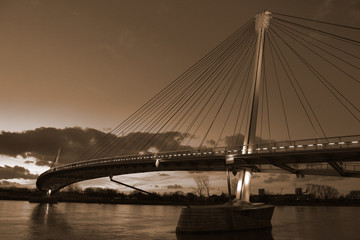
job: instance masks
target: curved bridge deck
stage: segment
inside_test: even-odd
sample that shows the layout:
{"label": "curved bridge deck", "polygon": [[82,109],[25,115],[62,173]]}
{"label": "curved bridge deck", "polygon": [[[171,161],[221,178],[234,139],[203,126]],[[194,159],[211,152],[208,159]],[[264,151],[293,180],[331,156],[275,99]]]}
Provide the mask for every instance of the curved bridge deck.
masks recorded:
{"label": "curved bridge deck", "polygon": [[[320,175],[350,177],[360,177],[360,136],[352,136],[350,137],[341,137],[325,142],[321,139],[304,140],[286,144],[282,143],[276,143],[269,145],[257,147],[252,154],[241,154],[242,146],[230,148],[217,148],[189,151],[185,151],[167,152],[149,155],[133,155],[95,159],[64,165],[50,169],[39,176],[36,185],[42,191],[56,191],[70,184],[81,181],[103,177],[113,176],[125,174],[161,171],[226,171],[226,155],[234,155],[234,163],[229,166],[232,171],[243,168],[250,168],[255,172],[287,172],[303,176],[306,175]],[[155,165],[158,160],[159,166]]]}

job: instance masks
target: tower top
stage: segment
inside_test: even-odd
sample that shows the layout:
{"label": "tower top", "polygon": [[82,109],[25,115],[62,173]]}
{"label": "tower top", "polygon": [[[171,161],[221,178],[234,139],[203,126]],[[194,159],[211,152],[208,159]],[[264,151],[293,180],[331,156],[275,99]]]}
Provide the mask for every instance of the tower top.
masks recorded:
{"label": "tower top", "polygon": [[270,19],[272,18],[271,16],[271,12],[266,10],[266,11],[261,12],[255,15],[255,29],[258,33],[259,32],[263,29],[267,29],[269,25]]}

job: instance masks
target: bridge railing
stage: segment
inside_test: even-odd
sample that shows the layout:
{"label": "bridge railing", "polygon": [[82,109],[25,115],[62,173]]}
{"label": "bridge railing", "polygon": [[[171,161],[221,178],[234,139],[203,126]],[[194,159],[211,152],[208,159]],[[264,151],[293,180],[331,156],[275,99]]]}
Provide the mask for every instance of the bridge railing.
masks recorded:
{"label": "bridge railing", "polygon": [[277,142],[253,146],[254,153],[265,153],[277,152],[300,151],[321,150],[334,149],[349,148],[353,148],[360,147],[360,135],[353,135],[351,136],[346,136],[326,138],[320,138],[300,140],[291,141]]}
{"label": "bridge railing", "polygon": [[[225,147],[207,148],[173,151],[154,153],[149,153],[133,155],[127,155],[94,159],[77,162],[56,167],[49,170],[50,171],[64,170],[78,167],[82,167],[128,161],[144,161],[160,159],[187,158],[214,156],[224,156],[229,154],[236,155],[241,155],[242,153],[243,146],[231,146],[229,147]],[[260,154],[295,151],[302,151],[323,150],[330,149],[353,148],[360,148],[360,135],[353,135],[351,136],[346,136],[326,138],[322,138],[299,140],[294,141],[274,142],[259,145],[249,146],[252,150],[251,154]]]}

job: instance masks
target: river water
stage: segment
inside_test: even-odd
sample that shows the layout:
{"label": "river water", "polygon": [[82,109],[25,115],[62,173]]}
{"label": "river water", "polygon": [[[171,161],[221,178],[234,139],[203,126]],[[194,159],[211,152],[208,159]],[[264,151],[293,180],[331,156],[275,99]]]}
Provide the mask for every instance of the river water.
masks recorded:
{"label": "river water", "polygon": [[175,230],[182,207],[178,206],[127,205],[95,204],[69,203],[62,203],[51,205],[30,203],[23,201],[0,201],[0,240],[34,239],[38,240],[73,239],[124,239],[128,240],[147,239],[205,240],[242,239],[290,239],[294,240],[301,239],[309,240],[314,239],[344,239],[351,240],[360,239],[360,207],[312,207],[302,206],[292,207],[288,206],[276,207],[274,213],[272,221],[273,229],[266,231],[240,232],[234,233],[179,235],[175,235]]}

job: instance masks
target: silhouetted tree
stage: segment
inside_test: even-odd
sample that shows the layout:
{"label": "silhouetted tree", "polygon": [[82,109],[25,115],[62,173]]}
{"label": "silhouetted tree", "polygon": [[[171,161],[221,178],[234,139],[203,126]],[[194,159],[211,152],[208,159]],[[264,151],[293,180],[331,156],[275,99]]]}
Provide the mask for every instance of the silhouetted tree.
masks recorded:
{"label": "silhouetted tree", "polygon": [[330,186],[324,185],[311,184],[307,184],[307,189],[308,193],[312,195],[316,198],[323,199],[331,199],[338,198],[339,194],[339,191],[336,189]]}
{"label": "silhouetted tree", "polygon": [[352,192],[351,190],[347,196],[347,198],[352,199],[360,199],[360,190],[352,190]]}
{"label": "silhouetted tree", "polygon": [[205,192],[206,192],[207,196],[210,196],[210,185],[209,176],[197,176],[193,178],[197,186],[195,189],[195,192],[201,197],[203,197]]}

